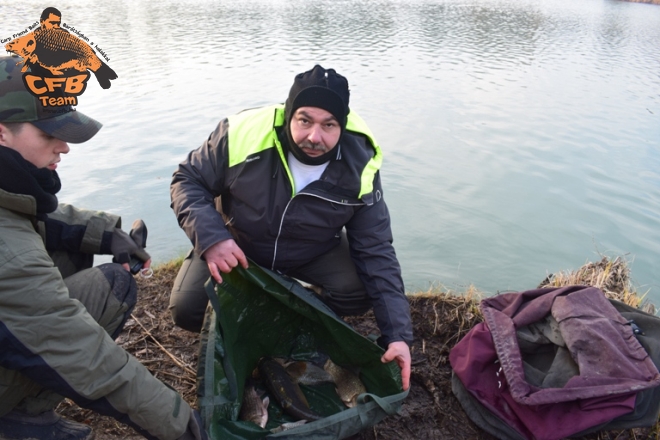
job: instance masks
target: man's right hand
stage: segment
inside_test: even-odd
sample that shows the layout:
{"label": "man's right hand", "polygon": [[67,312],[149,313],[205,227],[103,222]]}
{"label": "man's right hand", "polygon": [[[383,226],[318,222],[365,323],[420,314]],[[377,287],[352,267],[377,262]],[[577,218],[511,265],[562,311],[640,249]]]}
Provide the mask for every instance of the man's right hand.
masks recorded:
{"label": "man's right hand", "polygon": [[248,269],[248,262],[246,256],[233,239],[228,239],[215,244],[205,251],[202,256],[207,262],[210,273],[217,283],[223,283],[219,272],[228,273],[240,263],[243,268]]}

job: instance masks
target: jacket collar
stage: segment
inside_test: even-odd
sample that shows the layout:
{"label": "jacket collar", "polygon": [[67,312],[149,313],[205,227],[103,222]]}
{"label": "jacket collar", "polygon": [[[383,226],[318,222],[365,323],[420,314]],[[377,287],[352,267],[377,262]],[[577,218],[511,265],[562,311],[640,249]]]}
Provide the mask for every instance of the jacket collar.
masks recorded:
{"label": "jacket collar", "polygon": [[33,216],[37,216],[37,205],[36,200],[33,196],[27,195],[10,193],[0,188],[0,207],[22,214]]}

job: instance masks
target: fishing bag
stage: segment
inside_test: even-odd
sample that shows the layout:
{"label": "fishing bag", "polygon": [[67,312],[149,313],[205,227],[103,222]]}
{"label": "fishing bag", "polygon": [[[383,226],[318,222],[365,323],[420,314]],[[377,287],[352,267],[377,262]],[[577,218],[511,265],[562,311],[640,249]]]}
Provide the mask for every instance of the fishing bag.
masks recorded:
{"label": "fishing bag", "polygon": [[450,361],[453,369],[452,390],[468,415],[479,427],[501,439],[558,439],[603,430],[624,429],[654,425],[660,411],[660,376],[657,367],[660,361],[660,319],[619,302],[607,299],[598,288],[583,286],[569,286],[561,288],[548,288],[500,295],[483,300],[480,305],[485,320],[473,328],[450,352]]}
{"label": "fishing bag", "polygon": [[[360,335],[338,317],[311,292],[296,281],[262,268],[251,262],[248,270],[238,267],[223,276],[223,283],[215,286],[209,281],[206,285],[212,307],[208,308],[203,328],[198,367],[198,393],[201,415],[211,439],[341,439],[352,435],[379,422],[385,417],[398,411],[408,391],[403,392],[399,368],[395,363],[384,364],[379,360],[385,351],[372,341]],[[301,385],[312,410],[325,416],[319,420],[277,433],[269,431],[290,419],[282,411],[274,398],[270,399],[268,423],[264,430],[254,423],[238,420],[245,383],[261,357],[268,356],[308,360],[320,351],[329,356],[338,365],[358,367],[367,392],[359,396],[356,407],[348,409],[338,397],[333,384],[323,387],[306,387]]]}

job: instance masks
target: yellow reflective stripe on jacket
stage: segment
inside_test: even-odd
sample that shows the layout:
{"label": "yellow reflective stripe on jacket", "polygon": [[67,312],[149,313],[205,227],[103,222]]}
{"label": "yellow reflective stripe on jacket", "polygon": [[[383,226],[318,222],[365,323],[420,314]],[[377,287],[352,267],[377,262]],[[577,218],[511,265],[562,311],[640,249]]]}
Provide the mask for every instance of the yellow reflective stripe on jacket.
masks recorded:
{"label": "yellow reflective stripe on jacket", "polygon": [[280,126],[284,124],[283,111],[279,121],[279,108],[284,106],[279,105],[261,108],[246,110],[239,113],[228,118],[229,125],[228,132],[228,166],[232,167],[245,161],[248,156],[273,147],[278,138],[274,129],[278,121]]}
{"label": "yellow reflective stripe on jacket", "polygon": [[361,189],[358,198],[373,191],[373,182],[376,172],[381,168],[383,157],[382,152],[375,139],[371,131],[361,117],[353,111],[350,111],[347,120],[347,130],[363,134],[369,139],[375,151],[374,155],[362,171],[361,180]]}
{"label": "yellow reflective stripe on jacket", "polygon": [[[228,132],[228,166],[232,167],[245,161],[249,156],[271,148],[276,147],[290,179],[293,182],[289,168],[275,130],[276,127],[281,127],[285,122],[284,105],[278,104],[261,108],[246,110],[228,118],[229,125]],[[375,151],[374,155],[366,165],[361,174],[361,186],[358,198],[373,191],[373,182],[376,173],[382,165],[382,152],[369,128],[361,117],[352,110],[347,117],[347,130],[353,132],[361,134],[367,137]]]}

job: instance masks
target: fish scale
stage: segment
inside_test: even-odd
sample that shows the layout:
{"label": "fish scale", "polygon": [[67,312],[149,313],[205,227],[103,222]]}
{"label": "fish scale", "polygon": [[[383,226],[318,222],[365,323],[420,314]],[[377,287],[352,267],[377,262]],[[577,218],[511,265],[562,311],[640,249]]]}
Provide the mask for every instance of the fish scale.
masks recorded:
{"label": "fish scale", "polygon": [[43,46],[45,49],[53,51],[65,51],[72,52],[75,58],[81,61],[81,64],[86,66],[93,71],[97,70],[101,63],[97,56],[88,44],[79,38],[74,36],[66,31],[58,29],[45,29],[35,31],[35,39],[38,44]]}
{"label": "fish scale", "polygon": [[269,398],[267,397],[262,399],[256,389],[255,385],[248,379],[244,389],[244,393],[239,415],[239,420],[248,421],[256,424],[262,428],[266,426],[268,419],[268,414],[267,409],[269,405]]}
{"label": "fish scale", "polygon": [[294,417],[311,421],[318,420],[323,417],[311,410],[304,395],[297,384],[293,381],[282,365],[277,361],[271,358],[265,357],[260,360],[258,364],[259,372],[269,390],[285,412]]}
{"label": "fish scale", "polygon": [[351,408],[357,406],[357,398],[359,395],[367,392],[366,388],[357,375],[348,369],[340,366],[328,359],[323,367],[333,378],[336,386],[336,390],[341,399],[347,407]]}
{"label": "fish scale", "polygon": [[49,70],[54,75],[62,75],[69,69],[74,69],[80,72],[91,70],[102,88],[107,89],[112,85],[110,81],[118,78],[117,74],[97,56],[93,49],[84,41],[79,38],[60,28],[48,29],[39,28],[32,32],[17,38],[6,44],[5,48],[9,51],[24,58],[25,65],[21,71],[25,72],[29,66],[37,65]]}

